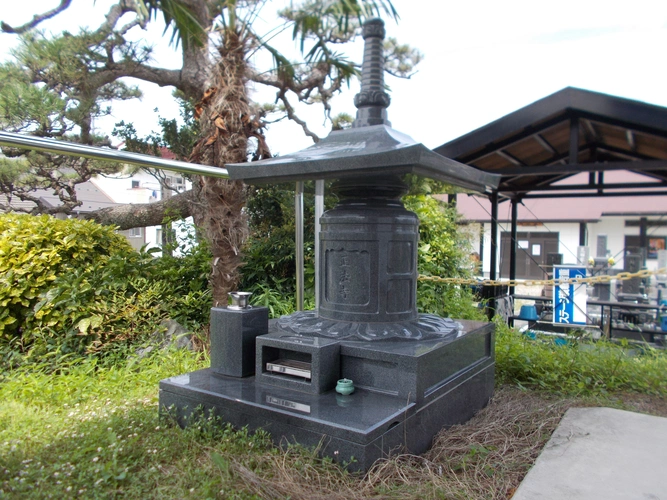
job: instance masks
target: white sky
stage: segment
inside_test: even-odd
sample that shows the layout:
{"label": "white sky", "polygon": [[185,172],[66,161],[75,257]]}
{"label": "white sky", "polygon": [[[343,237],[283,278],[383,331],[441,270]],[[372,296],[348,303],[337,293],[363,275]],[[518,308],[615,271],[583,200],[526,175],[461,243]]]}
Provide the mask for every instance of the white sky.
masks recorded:
{"label": "white sky", "polygon": [[[391,88],[392,106],[387,110],[393,127],[432,148],[460,136],[567,86],[571,86],[667,106],[667,2],[663,0],[636,0],[632,2],[616,0],[468,0],[461,1],[393,0],[401,18],[398,25],[387,20],[387,34],[419,49],[425,57],[413,79],[406,81],[388,77],[386,81]],[[155,106],[163,117],[178,116],[177,107],[171,103],[170,91],[145,84],[143,102],[116,106],[112,118],[96,123],[107,134],[118,120],[133,121],[141,134],[156,128]],[[76,30],[77,25],[88,23],[93,27],[106,11],[109,0],[74,0],[70,12],[43,26],[49,31]],[[281,124],[272,127],[267,137],[273,153],[285,154],[308,146],[312,143],[301,135],[299,127]],[[35,13],[57,5],[59,0],[30,0],[28,10],[25,3],[2,0],[0,19],[11,24],[24,23]],[[154,27],[148,34],[157,43],[156,64],[178,67],[178,57],[167,47],[168,37],[161,38],[162,28]],[[357,89],[353,87],[334,101],[334,112],[354,113],[352,98]],[[306,114],[310,125],[321,135],[327,134],[320,111]],[[2,34],[0,38],[0,58],[6,58],[8,48],[15,43],[15,37]],[[270,2],[262,14],[268,22],[274,11]],[[360,47],[355,47],[352,53],[360,62]]]}

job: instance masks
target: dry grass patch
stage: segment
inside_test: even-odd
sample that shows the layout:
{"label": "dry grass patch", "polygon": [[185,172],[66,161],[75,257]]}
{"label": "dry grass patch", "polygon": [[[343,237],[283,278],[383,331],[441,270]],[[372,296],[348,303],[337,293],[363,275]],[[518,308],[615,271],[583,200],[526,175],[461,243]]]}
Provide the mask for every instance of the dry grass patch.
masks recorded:
{"label": "dry grass patch", "polygon": [[368,480],[386,487],[397,486],[418,488],[418,496],[431,498],[474,499],[502,499],[510,497],[533,463],[557,426],[566,410],[576,402],[572,399],[564,399],[545,394],[524,391],[509,387],[503,387],[497,391],[489,406],[468,422],[442,431],[436,438],[432,449],[421,457],[400,456],[376,465],[369,473]]}
{"label": "dry grass patch", "polygon": [[442,431],[436,438],[432,450],[421,456],[404,454],[378,461],[365,476],[344,473],[335,465],[318,460],[315,453],[296,448],[264,458],[265,462],[257,473],[239,464],[232,464],[233,473],[243,484],[245,489],[264,499],[322,500],[379,498],[388,499],[455,499],[465,500],[510,498],[531,467],[567,410],[574,406],[609,406],[667,417],[667,399],[660,397],[635,394],[617,394],[608,398],[568,398],[544,392],[526,391],[510,386],[503,386],[497,390],[490,404],[469,422]]}
{"label": "dry grass patch", "polygon": [[523,391],[515,388],[503,387],[497,391],[489,406],[467,423],[442,431],[437,437],[431,450],[422,457],[404,454],[380,461],[364,476],[342,472],[337,466],[318,460],[316,454],[296,448],[283,453],[263,457],[265,462],[256,473],[237,463],[230,464],[232,472],[247,490],[264,499],[280,499],[289,498],[294,500],[390,498],[503,499],[510,497],[533,463],[565,412],[577,400],[557,398],[552,395]]}

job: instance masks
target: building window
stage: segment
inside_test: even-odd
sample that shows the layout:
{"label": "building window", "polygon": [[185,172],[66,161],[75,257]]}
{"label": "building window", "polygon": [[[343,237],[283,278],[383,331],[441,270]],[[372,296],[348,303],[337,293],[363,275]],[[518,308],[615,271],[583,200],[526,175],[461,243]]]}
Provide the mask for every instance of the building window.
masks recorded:
{"label": "building window", "polygon": [[140,187],[140,181],[136,180],[133,180],[131,181],[132,185],[132,189],[135,189]]}
{"label": "building window", "polygon": [[162,230],[161,228],[157,228],[156,231],[156,245],[160,247],[162,246]]}
{"label": "building window", "polygon": [[129,237],[142,237],[143,235],[143,228],[133,228],[129,229]]}
{"label": "building window", "polygon": [[167,185],[171,187],[171,188],[175,188],[178,192],[183,192],[185,189],[185,181],[183,177],[177,176],[176,177],[172,176],[168,176],[166,180],[167,180]]}

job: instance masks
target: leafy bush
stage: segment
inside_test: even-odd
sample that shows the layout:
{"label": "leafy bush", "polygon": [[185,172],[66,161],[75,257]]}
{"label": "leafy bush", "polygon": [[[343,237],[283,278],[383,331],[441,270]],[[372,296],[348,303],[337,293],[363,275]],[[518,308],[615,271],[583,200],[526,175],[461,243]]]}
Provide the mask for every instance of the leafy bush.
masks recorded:
{"label": "leafy bush", "polygon": [[591,344],[573,340],[566,345],[558,345],[551,339],[532,339],[507,326],[501,321],[496,321],[496,368],[497,384],[510,383],[533,389],[540,389],[569,394],[600,394],[616,391],[628,391],[667,396],[667,353],[646,347],[640,351],[628,349],[627,343],[619,344],[602,341]]}
{"label": "leafy bush", "polygon": [[144,339],[157,328],[162,319],[170,317],[193,328],[207,323],[211,302],[208,280],[210,253],[205,245],[194,245],[180,257],[167,256],[156,259],[150,253],[133,251],[123,236],[116,234],[112,228],[85,221],[75,220],[62,221],[45,216],[40,217],[5,215],[0,217],[2,232],[0,238],[0,306],[4,306],[0,324],[0,355],[9,367],[28,361],[52,359],[54,364],[62,363],[65,358],[95,352],[108,354],[128,343]]}
{"label": "leafy bush", "polygon": [[[418,267],[419,273],[426,276],[445,277],[451,278],[456,277],[469,278],[473,275],[470,260],[471,246],[466,234],[457,223],[459,215],[454,207],[440,202],[429,196],[423,195],[405,196],[403,200],[407,209],[416,213],[420,221],[419,234]],[[439,283],[431,281],[420,280],[418,284],[417,304],[420,311],[439,315],[445,317],[453,317],[463,319],[482,319],[482,312],[476,307],[474,295],[470,288],[460,285]]]}
{"label": "leafy bush", "polygon": [[204,239],[198,239],[193,226],[188,226],[186,236],[181,229],[182,240],[177,250],[178,255],[171,255],[166,251],[161,258],[151,259],[151,275],[153,279],[163,281],[169,284],[169,295],[166,299],[166,306],[172,318],[189,327],[195,329],[208,324],[212,302],[212,295],[209,281],[210,277],[212,256],[209,245]]}
{"label": "leafy bush", "polygon": [[58,279],[66,279],[76,270],[89,270],[106,262],[112,257],[130,254],[134,251],[125,239],[109,228],[91,222],[76,220],[58,220],[45,215],[38,217],[26,215],[4,214],[0,218],[0,338],[9,339],[24,330],[37,326],[39,318],[35,318],[33,311],[43,295],[52,289]]}
{"label": "leafy bush", "polygon": [[[239,289],[253,293],[251,304],[269,308],[271,317],[276,317],[294,312],[296,305],[295,301],[296,289],[294,194],[292,186],[268,186],[254,188],[249,197],[247,206],[250,217],[251,236],[247,240],[243,250],[244,262],[241,272],[242,276]],[[314,207],[313,196],[305,196],[304,205],[304,255],[305,271],[304,276],[306,303],[314,304]],[[306,189],[313,190],[312,183],[306,183]],[[333,202],[330,197],[329,205]]]}

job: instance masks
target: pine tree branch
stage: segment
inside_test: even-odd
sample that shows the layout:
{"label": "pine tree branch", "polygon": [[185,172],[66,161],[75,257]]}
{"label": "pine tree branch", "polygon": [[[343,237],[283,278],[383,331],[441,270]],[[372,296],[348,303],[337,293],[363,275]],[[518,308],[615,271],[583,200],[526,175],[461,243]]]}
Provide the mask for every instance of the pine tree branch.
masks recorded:
{"label": "pine tree branch", "polygon": [[91,77],[96,85],[100,87],[124,77],[132,77],[155,84],[162,87],[167,86],[173,86],[183,91],[184,83],[180,70],[175,70],[157,67],[131,61],[127,61],[116,63],[111,61],[104,69],[95,72]]}
{"label": "pine tree branch", "polygon": [[17,27],[13,27],[4,22],[0,22],[0,28],[4,33],[17,34],[22,34],[35,27],[44,21],[50,19],[61,12],[67,9],[71,5],[71,0],[62,0],[59,6],[45,13],[34,16],[32,20],[25,24]]}
{"label": "pine tree branch", "polygon": [[306,136],[311,137],[315,143],[319,142],[320,138],[313,132],[309,129],[306,122],[299,118],[296,114],[294,109],[289,102],[284,91],[278,94],[278,98],[282,101],[288,118],[298,124],[303,130]]}

